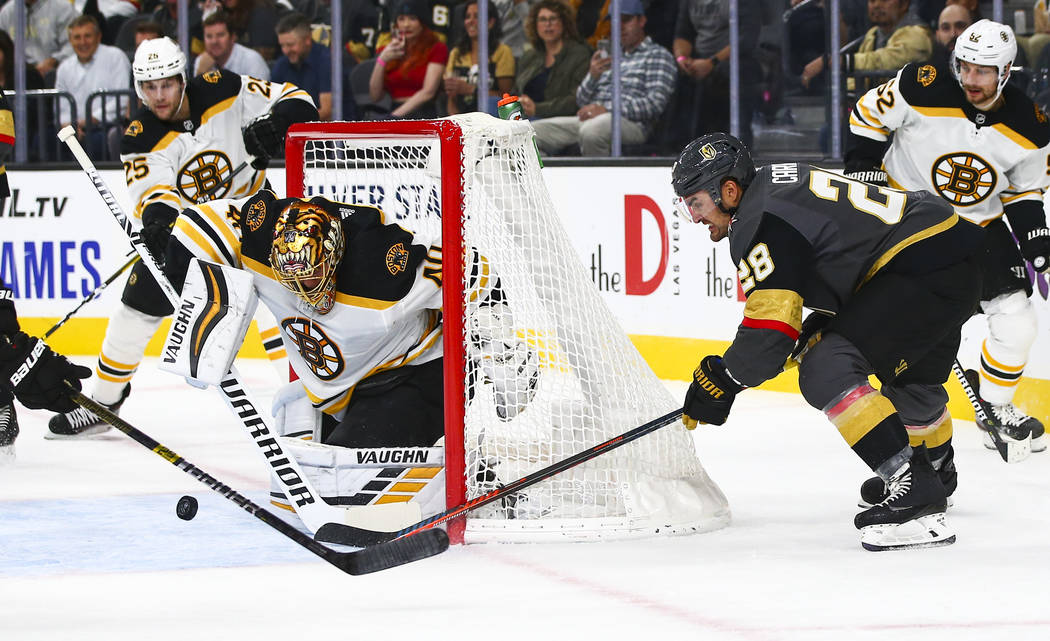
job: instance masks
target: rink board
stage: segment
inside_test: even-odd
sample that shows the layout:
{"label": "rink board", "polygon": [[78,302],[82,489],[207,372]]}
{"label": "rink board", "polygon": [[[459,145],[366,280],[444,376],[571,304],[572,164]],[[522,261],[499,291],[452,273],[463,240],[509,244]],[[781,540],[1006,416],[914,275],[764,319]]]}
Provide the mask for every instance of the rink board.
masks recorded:
{"label": "rink board", "polygon": [[[726,243],[710,243],[706,228],[688,224],[674,217],[668,167],[549,167],[544,170],[545,179],[585,271],[659,377],[686,381],[702,355],[723,350],[732,339],[742,315],[743,299]],[[14,290],[26,330],[41,335],[124,262],[129,245],[84,174],[79,171],[11,171],[12,195],[2,207],[3,231],[0,235],[0,275]],[[1040,331],[1016,402],[1044,420],[1050,417],[1050,308],[1046,276],[1033,275]],[[118,304],[123,280],[119,280],[48,340],[60,351],[72,354],[96,355],[104,333],[107,314]],[[972,367],[986,331],[982,316],[967,324],[960,358]],[[123,206],[128,205],[122,170],[101,171]],[[953,414],[959,417],[973,416],[957,385],[950,380]],[[766,390],[797,391],[797,378],[790,371],[765,385]],[[254,326],[241,356],[263,357]],[[270,170],[269,179],[281,192],[284,182],[283,169]],[[159,352],[160,334],[146,352],[152,356]]]}

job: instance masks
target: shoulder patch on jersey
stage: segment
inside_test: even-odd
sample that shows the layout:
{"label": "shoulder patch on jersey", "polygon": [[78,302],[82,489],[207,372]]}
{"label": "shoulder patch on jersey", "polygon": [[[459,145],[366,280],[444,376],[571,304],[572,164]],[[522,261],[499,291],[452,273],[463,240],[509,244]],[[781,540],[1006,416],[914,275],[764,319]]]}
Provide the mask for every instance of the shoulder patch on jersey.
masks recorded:
{"label": "shoulder patch on jersey", "polygon": [[934,82],[937,76],[937,69],[932,65],[926,64],[918,68],[917,75],[917,80],[923,87],[927,87]]}
{"label": "shoulder patch on jersey", "polygon": [[240,75],[229,73],[223,73],[216,70],[191,79],[187,86],[187,95],[190,100],[191,111],[195,121],[199,121],[200,115],[217,104],[227,99],[236,97],[240,92],[242,81]]}
{"label": "shoulder patch on jersey", "polygon": [[409,257],[409,253],[405,248],[403,243],[399,242],[389,248],[386,253],[385,260],[386,266],[391,275],[396,275],[406,269]]}
{"label": "shoulder patch on jersey", "polygon": [[216,84],[220,81],[222,73],[218,70],[211,70],[201,75],[202,79],[206,82],[213,84]]}
{"label": "shoulder patch on jersey", "polygon": [[164,123],[158,119],[147,109],[143,107],[139,112],[125,131],[121,141],[120,153],[121,155],[150,153],[172,130]]}
{"label": "shoulder patch on jersey", "polygon": [[1045,147],[1050,141],[1050,123],[1040,108],[1021,90],[1011,84],[1007,84],[1003,91],[1004,104],[997,113],[999,122],[1030,143],[1035,148]]}
{"label": "shoulder patch on jersey", "polygon": [[245,224],[251,232],[257,232],[262,225],[266,217],[266,205],[264,201],[260,200],[254,202],[248,207],[244,217]]}
{"label": "shoulder patch on jersey", "polygon": [[1047,117],[1044,111],[1040,107],[1039,105],[1033,103],[1036,119],[1041,123],[1047,123]]}

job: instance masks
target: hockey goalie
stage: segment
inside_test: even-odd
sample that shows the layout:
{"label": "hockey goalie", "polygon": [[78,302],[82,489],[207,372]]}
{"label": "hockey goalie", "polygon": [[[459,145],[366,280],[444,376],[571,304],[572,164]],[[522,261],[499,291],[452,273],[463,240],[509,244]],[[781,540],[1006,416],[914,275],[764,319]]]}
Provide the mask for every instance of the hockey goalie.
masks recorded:
{"label": "hockey goalie", "polygon": [[[332,505],[371,506],[385,520],[372,522],[376,528],[397,529],[445,509],[443,443],[442,249],[439,241],[384,221],[384,212],[376,207],[330,201],[320,197],[278,199],[272,192],[262,191],[248,199],[214,201],[183,210],[174,228],[164,269],[182,296],[162,359],[162,367],[206,384],[215,384],[232,363],[256,304],[256,295],[278,320],[291,364],[297,378],[278,391],[273,404],[277,432],[321,496]],[[468,283],[488,322],[473,325],[468,338],[472,375],[490,381],[499,419],[510,420],[532,399],[538,370],[535,352],[509,330],[509,312],[498,280],[479,253],[470,251]],[[274,504],[292,510],[289,498],[275,486],[270,498]]]}

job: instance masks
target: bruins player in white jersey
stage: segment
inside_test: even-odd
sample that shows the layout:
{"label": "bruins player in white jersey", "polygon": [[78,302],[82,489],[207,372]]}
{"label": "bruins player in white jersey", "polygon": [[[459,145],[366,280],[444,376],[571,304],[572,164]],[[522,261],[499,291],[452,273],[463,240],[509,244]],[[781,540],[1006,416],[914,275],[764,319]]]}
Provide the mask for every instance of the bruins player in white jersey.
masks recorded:
{"label": "bruins player in white jersey", "polygon": [[[1024,93],[1007,83],[1018,46],[1009,26],[983,19],[967,28],[957,39],[949,68],[914,62],[901,69],[895,78],[861,96],[850,117],[851,143],[846,158],[847,176],[911,190],[927,190],[951,203],[959,215],[986,228],[981,308],[987,318],[989,332],[981,348],[978,394],[987,415],[998,422],[1004,439],[1031,440],[1031,451],[1045,451],[1043,424],[1019,410],[1012,402],[1036,336],[1037,320],[1030,298],[1032,288],[1024,260],[1041,272],[1050,268],[1050,236],[1043,208],[1043,193],[1048,181],[1050,126],[1045,115]],[[993,447],[990,436],[985,434],[986,447]]]}
{"label": "bruins player in white jersey", "polygon": [[[955,473],[945,467],[935,471],[929,456],[952,430],[944,387],[961,340],[961,327],[977,306],[982,278],[976,255],[983,242],[982,229],[960,218],[946,203],[926,192],[906,192],[871,185],[807,165],[785,162],[756,170],[744,144],[727,134],[708,134],[687,145],[674,165],[672,182],[680,212],[694,222],[708,224],[712,241],[728,238],[746,301],[743,320],[725,354],[706,356],[695,370],[682,410],[686,425],[725,423],[736,394],[776,376],[794,352],[801,391],[809,404],[823,411],[852,449],[889,487],[887,498],[854,517],[864,548],[871,550],[948,545],[956,538],[943,517]],[[909,443],[908,425],[920,425],[928,445]],[[873,374],[883,383],[878,392],[868,382]],[[803,306],[816,311],[803,324]]]}
{"label": "bruins player in white jersey", "polygon": [[[303,468],[323,494],[338,485],[338,501],[361,505],[376,497],[351,481],[371,448],[433,448],[444,435],[442,309],[442,251],[439,241],[386,222],[384,213],[376,207],[332,202],[320,197],[280,199],[266,189],[247,199],[215,201],[186,209],[176,222],[167,251],[165,271],[180,290],[192,257],[250,272],[258,297],[278,320],[290,363],[298,378],[278,392],[275,410],[277,434],[332,446],[321,462]],[[473,355],[482,352],[493,358],[478,358],[471,375],[485,375],[495,386],[498,416],[507,421],[530,401],[538,369],[535,354],[513,339],[508,343],[472,331]],[[482,257],[473,251],[467,286],[488,316],[510,320],[501,288]],[[496,382],[512,380],[496,368],[505,367],[524,382],[521,389],[511,389]],[[275,491],[271,499],[279,506],[288,505],[281,492]]]}
{"label": "bruins player in white jersey", "polygon": [[[162,257],[172,225],[184,207],[215,198],[244,197],[255,193],[265,184],[265,162],[283,148],[284,134],[292,123],[317,119],[317,111],[308,93],[291,84],[270,82],[216,70],[186,81],[186,56],[169,37],[144,41],[136,51],[133,66],[135,89],[143,105],[123,135],[121,154],[135,219],[141,222],[141,236],[153,255]],[[92,397],[117,412],[130,392],[130,383],[147,345],[164,317],[173,309],[141,261],[132,270],[122,295],[122,304],[110,319],[98,361]],[[105,431],[110,427],[84,408],[52,417],[47,438],[73,438]],[[251,163],[249,168],[234,174],[240,164]]]}

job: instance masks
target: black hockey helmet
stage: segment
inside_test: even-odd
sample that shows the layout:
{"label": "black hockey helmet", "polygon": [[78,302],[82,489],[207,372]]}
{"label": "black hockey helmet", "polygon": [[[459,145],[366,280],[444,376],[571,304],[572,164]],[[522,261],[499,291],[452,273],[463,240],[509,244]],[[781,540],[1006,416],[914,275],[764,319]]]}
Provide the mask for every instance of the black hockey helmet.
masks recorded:
{"label": "black hockey helmet", "polygon": [[733,178],[745,189],[750,185],[756,174],[755,166],[748,149],[744,143],[735,137],[721,132],[717,132],[704,135],[689,143],[681,152],[672,169],[672,186],[677,197],[684,198],[701,190],[708,190],[715,204],[721,208],[721,186],[724,178]]}

